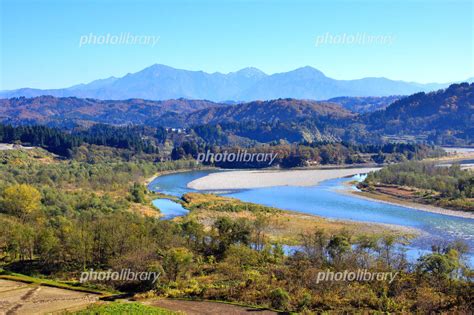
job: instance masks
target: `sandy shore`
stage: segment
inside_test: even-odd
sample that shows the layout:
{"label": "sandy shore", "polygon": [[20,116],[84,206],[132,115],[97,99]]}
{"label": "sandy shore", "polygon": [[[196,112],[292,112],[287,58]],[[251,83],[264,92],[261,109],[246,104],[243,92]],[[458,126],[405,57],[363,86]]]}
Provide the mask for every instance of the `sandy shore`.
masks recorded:
{"label": "sandy shore", "polygon": [[326,169],[304,170],[274,171],[257,170],[247,171],[231,171],[215,173],[211,174],[188,183],[188,187],[197,190],[224,190],[243,189],[258,188],[280,186],[313,186],[324,180],[345,177],[377,170],[381,168],[347,168],[345,169]]}
{"label": "sandy shore", "polygon": [[474,213],[463,211],[459,211],[447,209],[435,206],[428,205],[402,200],[400,200],[390,196],[358,191],[348,190],[342,190],[339,192],[349,194],[355,197],[364,199],[398,206],[402,206],[407,208],[440,214],[463,218],[474,219]]}

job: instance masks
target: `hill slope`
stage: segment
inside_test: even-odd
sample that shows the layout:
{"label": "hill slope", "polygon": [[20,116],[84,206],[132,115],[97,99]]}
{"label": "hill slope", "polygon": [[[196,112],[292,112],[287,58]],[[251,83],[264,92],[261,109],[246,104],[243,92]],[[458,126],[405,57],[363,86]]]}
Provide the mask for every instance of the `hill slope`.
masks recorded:
{"label": "hill slope", "polygon": [[209,101],[195,100],[186,100],[182,99],[161,101],[151,101],[139,99],[132,99],[121,101],[86,99],[71,97],[59,98],[51,96],[42,96],[33,98],[13,98],[0,100],[0,120],[7,123],[16,124],[30,123],[56,125],[62,127],[70,122],[79,121],[87,121],[119,125],[124,124],[134,124],[174,126],[177,119],[190,112],[210,107],[223,105]]}
{"label": "hill slope", "polygon": [[216,107],[208,108],[190,113],[186,119],[187,125],[225,123],[250,121],[269,122],[281,121],[282,122],[321,117],[341,118],[350,118],[356,116],[351,112],[342,108],[340,105],[333,103],[304,100],[286,99],[279,99],[268,101],[257,101],[235,105],[224,107]]}
{"label": "hill slope", "polygon": [[463,83],[461,84],[453,84],[449,88],[430,93],[418,93],[401,99],[388,106],[385,110],[372,113],[367,115],[364,120],[370,130],[376,132],[383,134],[406,135],[424,135],[429,140],[439,143],[452,144],[456,144],[456,138],[465,140],[468,143],[473,143],[474,139],[474,84]]}
{"label": "hill slope", "polygon": [[[94,99],[60,98],[45,96],[34,98],[16,98],[0,100],[0,121],[15,124],[45,124],[62,127],[73,127],[79,124],[103,123],[119,125],[128,124],[173,127],[198,127],[202,136],[208,135],[212,138],[219,138],[225,133],[262,142],[284,139],[291,141],[331,139],[369,143],[379,142],[387,138],[392,141],[418,140],[440,144],[463,145],[474,144],[474,84],[463,83],[452,85],[447,89],[425,94],[419,93],[399,99],[384,109],[370,113],[358,114],[343,108],[337,103],[290,99],[279,99],[268,101],[259,101],[230,105],[197,100],[186,100],[150,101],[139,99],[132,99],[124,101],[103,101]],[[333,100],[349,106],[382,106],[398,97],[388,98],[342,98]]]}
{"label": "hill slope", "polygon": [[402,98],[404,96],[387,96],[383,97],[339,97],[328,99],[328,102],[336,103],[349,110],[358,113],[365,113],[372,112],[378,110],[384,109],[394,102]]}

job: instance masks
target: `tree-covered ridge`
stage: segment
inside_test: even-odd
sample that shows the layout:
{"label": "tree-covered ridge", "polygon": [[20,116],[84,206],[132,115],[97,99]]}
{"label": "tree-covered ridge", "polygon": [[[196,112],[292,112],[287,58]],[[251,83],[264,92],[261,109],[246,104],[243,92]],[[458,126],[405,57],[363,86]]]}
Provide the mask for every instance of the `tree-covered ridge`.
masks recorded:
{"label": "tree-covered ridge", "polygon": [[118,127],[110,125],[99,124],[91,127],[83,131],[73,133],[73,135],[80,138],[85,143],[133,150],[133,151],[149,153],[158,153],[158,144],[163,143],[166,139],[166,131],[164,128],[160,127],[153,128],[141,126],[134,126]]}
{"label": "tree-covered ridge", "polygon": [[93,144],[131,150],[135,152],[158,153],[157,143],[164,142],[166,135],[166,130],[160,127],[156,128],[150,128],[134,126],[126,127],[116,127],[108,125],[95,125],[86,130],[72,133],[62,131],[56,128],[51,128],[44,126],[18,126],[4,125],[0,124],[0,142],[9,143],[18,143],[45,148],[49,151],[56,154],[67,157],[72,157],[74,150],[84,144]]}
{"label": "tree-covered ridge", "polygon": [[387,107],[394,102],[402,98],[404,96],[383,96],[381,97],[337,97],[329,99],[328,102],[333,102],[339,104],[343,107],[351,111],[358,113],[367,113],[385,109]]}
{"label": "tree-covered ridge", "polygon": [[307,100],[285,99],[277,99],[269,101],[257,101],[222,107],[214,107],[201,110],[189,114],[186,121],[188,125],[211,124],[230,122],[235,122],[258,121],[265,122],[282,121],[295,121],[304,118],[314,118],[318,117],[337,118],[349,118],[355,115],[337,104],[328,102],[319,102]]}
{"label": "tree-covered ridge", "polygon": [[[193,126],[191,129],[206,142],[210,144],[224,144],[251,145],[257,143],[285,142],[292,143],[305,141],[308,142],[320,142],[325,141],[336,142],[341,141],[341,134],[340,130],[347,124],[340,120],[340,124],[330,123],[325,117],[319,118],[316,117],[311,119],[304,119],[283,122],[279,120],[275,120],[271,122],[252,120],[240,122],[212,124]],[[339,127],[335,129],[334,125]]]}
{"label": "tree-covered ridge", "polygon": [[82,139],[63,132],[58,129],[51,128],[44,126],[25,126],[15,127],[8,125],[0,125],[0,142],[9,143],[19,143],[46,148],[53,153],[64,156],[71,156],[73,147],[77,147],[82,143]]}
{"label": "tree-covered ridge", "polygon": [[270,153],[277,154],[272,165],[265,161],[260,163],[256,162],[230,162],[222,161],[218,162],[206,161],[203,164],[213,165],[224,168],[262,168],[272,166],[279,166],[285,168],[308,166],[334,164],[336,165],[374,163],[380,164],[387,163],[403,162],[409,160],[419,160],[430,157],[439,157],[446,154],[442,149],[433,146],[398,143],[390,143],[381,145],[373,144],[355,144],[340,142],[324,142],[302,143],[292,145],[286,144],[273,143],[269,145],[257,145],[250,147],[226,146],[213,146],[206,143],[198,143],[185,141],[182,144],[175,146],[171,154],[171,158],[175,160],[184,159],[197,159],[199,154],[228,152],[229,153],[236,153],[244,151],[250,153]]}
{"label": "tree-covered ridge", "polygon": [[43,124],[63,127],[72,125],[73,126],[82,121],[120,125],[126,125],[130,124],[156,126],[158,121],[160,125],[171,126],[176,126],[176,119],[185,114],[201,109],[216,106],[225,106],[218,103],[202,100],[173,99],[162,101],[154,101],[139,99],[117,100],[100,100],[87,98],[65,97],[40,96],[32,98],[23,97],[7,99],[0,99],[0,115],[2,122],[12,124]]}
{"label": "tree-covered ridge", "polygon": [[[223,130],[231,127],[236,133],[242,125],[206,126],[196,127],[187,132],[177,133],[161,127],[129,126],[120,127],[109,125],[98,124],[85,129],[68,132],[44,126],[12,126],[0,124],[0,142],[15,143],[40,147],[58,155],[83,161],[90,161],[104,160],[114,161],[118,158],[129,161],[138,157],[151,161],[190,159],[197,159],[198,154],[208,152],[217,153],[225,151],[235,152],[244,150],[251,153],[265,152],[278,153],[272,166],[291,167],[319,164],[341,164],[386,163],[440,156],[445,153],[434,147],[425,145],[405,144],[378,144],[367,145],[338,142],[333,139],[317,142],[313,141],[294,144],[281,144],[281,139],[272,141],[269,145],[260,145],[256,142],[245,142],[241,145],[233,145]],[[271,166],[265,163],[226,163],[222,162],[214,165],[226,168],[256,168]],[[250,132],[246,129],[240,132]]]}
{"label": "tree-covered ridge", "polygon": [[463,83],[461,84],[453,84],[447,89],[429,93],[418,93],[401,99],[395,102],[384,110],[369,114],[364,118],[369,130],[380,134],[399,135],[407,134],[412,135],[424,135],[428,141],[439,143],[456,144],[456,141],[460,143],[472,144],[474,140],[474,84]]}
{"label": "tree-covered ridge", "polygon": [[377,172],[370,173],[364,182],[369,188],[373,185],[384,184],[413,187],[420,190],[416,195],[424,202],[471,211],[474,211],[474,172],[468,169],[464,170],[457,164],[448,167],[436,165],[435,163],[417,162],[409,162],[398,164],[390,165]]}

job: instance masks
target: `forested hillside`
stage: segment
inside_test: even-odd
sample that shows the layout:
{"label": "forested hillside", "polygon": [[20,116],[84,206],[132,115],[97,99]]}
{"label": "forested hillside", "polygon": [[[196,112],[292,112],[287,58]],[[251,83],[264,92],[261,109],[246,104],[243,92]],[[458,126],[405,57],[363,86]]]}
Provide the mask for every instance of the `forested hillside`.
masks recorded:
{"label": "forested hillside", "polygon": [[73,157],[75,149],[84,144],[90,144],[130,150],[134,152],[154,153],[158,153],[158,148],[157,143],[163,143],[166,138],[166,131],[162,128],[132,127],[117,127],[106,125],[96,125],[86,130],[73,133],[68,133],[55,128],[51,128],[44,126],[14,126],[0,124],[0,142],[18,144],[25,144],[29,146],[37,146],[46,149],[50,152],[66,157]]}
{"label": "forested hillside", "polygon": [[191,113],[187,118],[187,124],[191,125],[206,124],[212,124],[228,122],[239,122],[252,121],[270,122],[279,121],[283,122],[288,121],[297,121],[303,118],[314,118],[318,117],[339,118],[350,118],[356,116],[349,111],[344,109],[339,105],[332,103],[290,99],[278,99],[270,101],[258,101],[236,105],[226,107],[214,108],[209,108]]}
{"label": "forested hillside", "polygon": [[46,124],[61,127],[68,127],[84,121],[120,125],[129,124],[174,126],[178,123],[175,118],[200,109],[223,105],[203,100],[189,100],[181,99],[161,101],[151,101],[140,99],[132,99],[120,101],[114,100],[101,100],[84,98],[68,97],[59,98],[51,96],[41,96],[33,98],[27,98],[23,97],[0,100],[0,118],[3,122],[13,124]]}
{"label": "forested hillside", "polygon": [[394,102],[402,98],[404,96],[386,96],[384,97],[338,97],[329,99],[328,102],[340,104],[344,108],[357,113],[367,113],[375,111],[384,109]]}
{"label": "forested hillside", "polygon": [[395,100],[399,97],[375,98],[339,98],[335,100],[348,107],[360,112],[379,106],[384,107],[392,100],[396,101],[384,109],[364,114],[355,113],[335,103],[290,99],[279,99],[268,101],[257,101],[232,105],[182,99],[156,102],[137,99],[122,101],[101,101],[92,99],[60,98],[45,96],[30,99],[20,98],[0,100],[0,119],[6,124],[42,124],[67,129],[87,128],[97,123],[104,123],[114,125],[142,125],[153,127],[191,128],[201,137],[212,143],[223,140],[236,145],[278,141],[297,142],[344,141],[358,143],[375,143],[408,141],[452,145],[472,145],[474,140],[474,84],[463,83],[452,85],[447,89],[426,94],[419,93]]}
{"label": "forested hillside", "polygon": [[[40,147],[65,158],[85,159],[91,161],[98,159],[108,158],[114,160],[118,157],[128,161],[139,156],[141,160],[153,161],[176,160],[185,159],[192,160],[197,159],[198,153],[246,150],[250,152],[272,152],[278,155],[272,166],[294,167],[318,164],[346,164],[387,163],[441,156],[445,154],[441,149],[432,146],[416,144],[380,144],[360,145],[335,141],[301,142],[290,144],[279,141],[273,141],[268,145],[256,144],[242,146],[236,145],[230,141],[220,128],[211,128],[207,126],[193,129],[185,133],[172,132],[160,127],[156,128],[137,126],[120,127],[98,124],[84,130],[69,132],[43,126],[20,126],[0,125],[0,142]],[[235,168],[254,168],[271,166],[256,163],[235,163],[227,164],[217,163],[215,166]]]}
{"label": "forested hillside", "polygon": [[461,143],[470,144],[474,144],[474,84],[463,83],[461,84],[453,84],[449,88],[430,93],[419,93],[400,99],[382,111],[375,112],[367,115],[364,121],[370,131],[378,134],[401,135],[423,135],[427,137],[427,140],[438,143],[453,144],[457,144]]}

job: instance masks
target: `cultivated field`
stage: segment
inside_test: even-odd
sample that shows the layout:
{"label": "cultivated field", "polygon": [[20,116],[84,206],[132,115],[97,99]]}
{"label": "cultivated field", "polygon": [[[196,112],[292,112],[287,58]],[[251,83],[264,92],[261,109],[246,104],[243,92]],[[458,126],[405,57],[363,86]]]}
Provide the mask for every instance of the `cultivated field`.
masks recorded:
{"label": "cultivated field", "polygon": [[0,314],[10,315],[17,314],[42,314],[56,312],[64,310],[70,310],[84,307],[97,301],[99,296],[94,294],[86,293],[34,284],[29,284],[21,282],[0,279]]}

